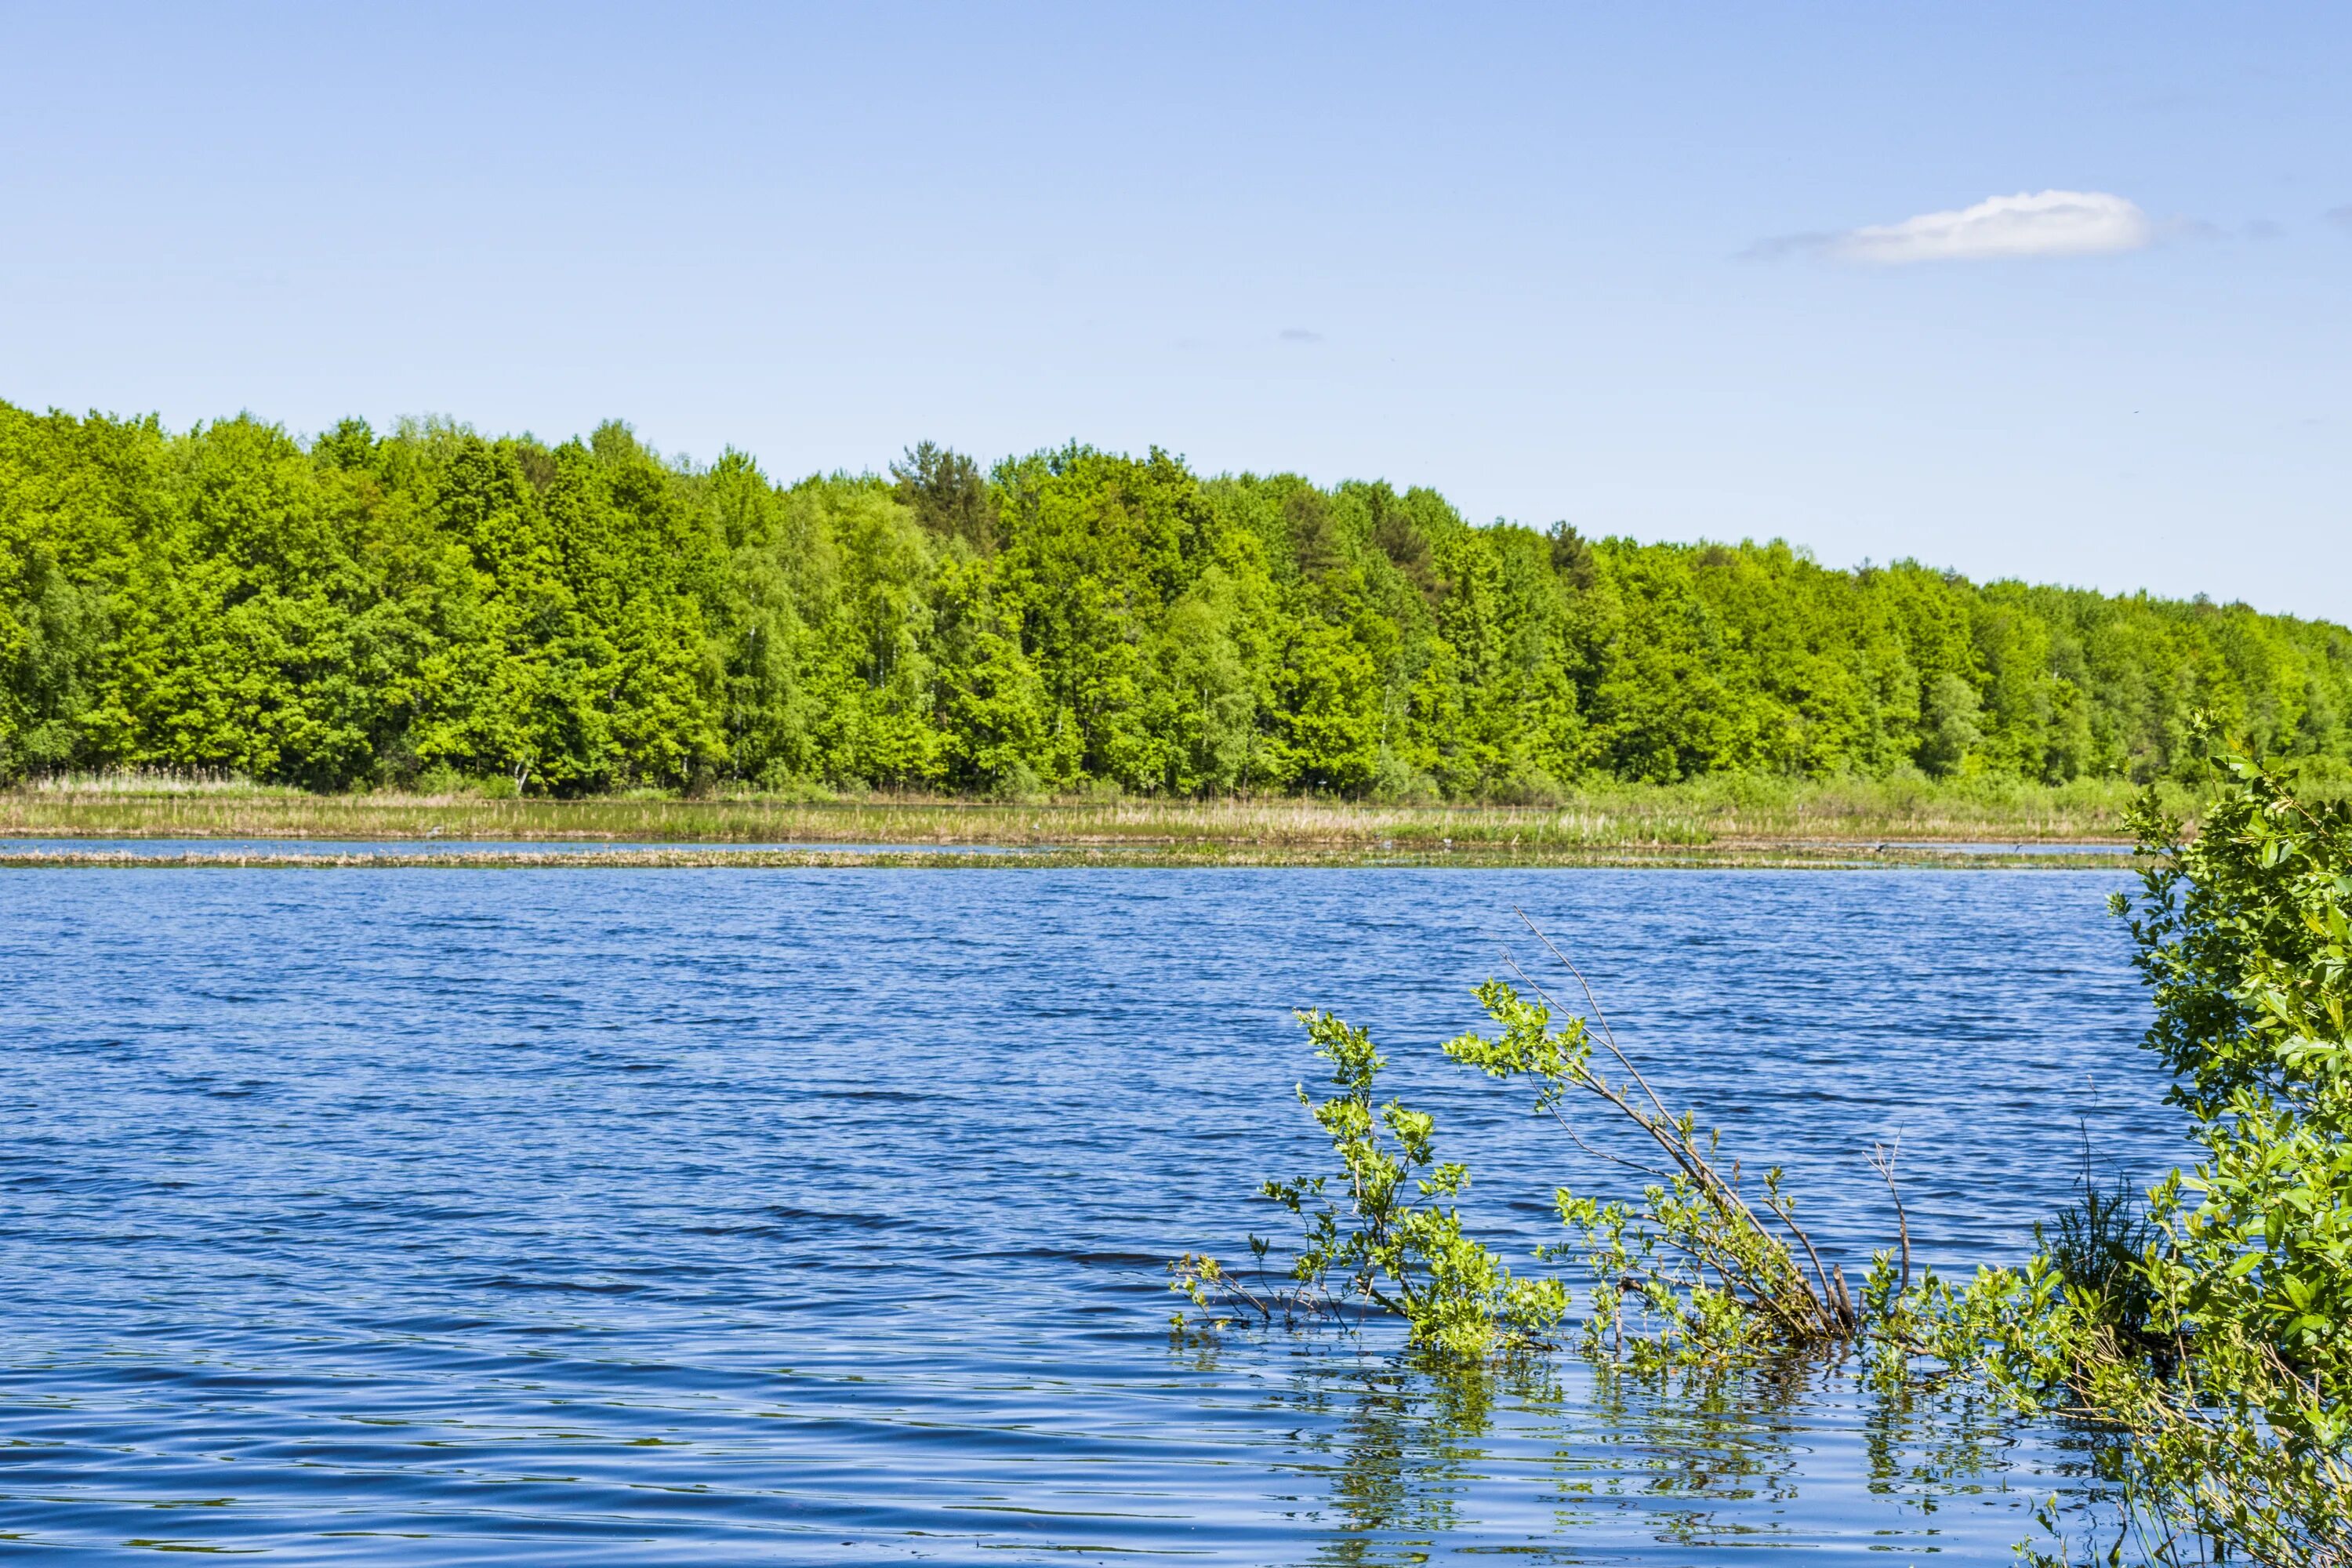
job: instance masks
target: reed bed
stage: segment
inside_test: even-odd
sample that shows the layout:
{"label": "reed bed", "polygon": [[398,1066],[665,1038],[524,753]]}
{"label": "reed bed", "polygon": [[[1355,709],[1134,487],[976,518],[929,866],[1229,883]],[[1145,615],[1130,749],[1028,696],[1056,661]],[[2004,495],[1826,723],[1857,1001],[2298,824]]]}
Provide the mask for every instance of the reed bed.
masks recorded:
{"label": "reed bed", "polygon": [[182,770],[121,769],[37,775],[17,784],[16,793],[78,799],[92,797],[149,798],[157,796],[205,795],[292,797],[305,793],[293,786],[258,784],[234,771],[201,768]]}
{"label": "reed bed", "polygon": [[2113,855],[2003,853],[1986,855],[1927,848],[1858,849],[1840,845],[1759,847],[1597,847],[1541,850],[1477,848],[1386,851],[1304,847],[1248,847],[1037,848],[983,854],[914,845],[880,852],[823,847],[730,849],[707,844],[569,850],[483,847],[419,843],[389,851],[352,852],[308,848],[299,844],[195,853],[160,843],[151,849],[14,846],[0,837],[0,869],[49,868],[417,869],[770,868],[787,868],[969,869],[1370,868],[1519,868],[1553,867],[1826,869],[1909,867],[2088,868],[2126,867],[2129,857],[2119,847]]}
{"label": "reed bed", "polygon": [[1885,781],[1710,780],[1674,786],[1601,785],[1539,805],[1385,805],[1324,799],[1171,800],[1137,797],[1007,803],[877,795],[827,800],[742,795],[692,799],[644,794],[566,800],[491,797],[476,793],[314,795],[207,776],[125,774],[46,781],[0,793],[0,837],[618,841],[648,843],[986,845],[1020,848],[1294,848],[1351,852],[1484,850],[1535,858],[1556,852],[1623,848],[1767,849],[1777,846],[1973,841],[2016,845],[2117,840],[2131,786],[2109,780],[2053,786]]}

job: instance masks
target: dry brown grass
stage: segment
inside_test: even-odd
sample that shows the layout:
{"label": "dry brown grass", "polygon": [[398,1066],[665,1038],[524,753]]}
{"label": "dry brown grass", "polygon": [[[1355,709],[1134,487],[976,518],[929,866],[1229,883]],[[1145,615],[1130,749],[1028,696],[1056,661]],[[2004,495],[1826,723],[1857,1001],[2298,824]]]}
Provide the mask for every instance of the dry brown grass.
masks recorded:
{"label": "dry brown grass", "polygon": [[0,793],[0,837],[489,840],[602,840],[626,843],[991,845],[1020,848],[1118,848],[1163,851],[1296,849],[1355,853],[1477,851],[1538,858],[1566,852],[1703,848],[1719,851],[1898,841],[2077,842],[2117,838],[2129,786],[2109,783],[2046,786],[1725,780],[1666,787],[1602,786],[1541,806],[1387,805],[1313,799],[1177,801],[1135,798],[1016,804],[881,795],[818,802],[749,795],[695,800],[641,795],[569,800],[487,798],[477,794],[318,795],[207,780],[199,784],[121,777]]}

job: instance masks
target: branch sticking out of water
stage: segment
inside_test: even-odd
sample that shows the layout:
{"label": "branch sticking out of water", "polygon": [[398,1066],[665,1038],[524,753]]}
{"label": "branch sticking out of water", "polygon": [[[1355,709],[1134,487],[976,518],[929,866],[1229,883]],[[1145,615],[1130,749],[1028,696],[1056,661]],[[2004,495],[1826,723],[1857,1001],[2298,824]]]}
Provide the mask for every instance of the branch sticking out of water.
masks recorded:
{"label": "branch sticking out of water", "polygon": [[1175,1289],[1202,1314],[1200,1326],[1219,1327],[1228,1315],[1286,1321],[1351,1307],[1403,1318],[1416,1347],[1455,1361],[1536,1347],[1565,1311],[1566,1300],[1556,1281],[1516,1278],[1496,1255],[1466,1234],[1454,1202],[1470,1179],[1465,1166],[1436,1158],[1433,1119],[1394,1100],[1378,1100],[1377,1075],[1385,1063],[1367,1031],[1324,1012],[1297,1015],[1331,1069],[1333,1093],[1318,1101],[1301,1085],[1297,1096],[1328,1137],[1339,1167],[1334,1173],[1265,1183],[1261,1191],[1299,1220],[1304,1234],[1286,1286],[1273,1286],[1262,1275],[1267,1245],[1251,1238],[1261,1266],[1258,1281],[1238,1279],[1213,1259],[1190,1254],[1171,1265]]}
{"label": "branch sticking out of water", "polygon": [[[1537,1103],[1576,1146],[1649,1178],[1638,1205],[1557,1191],[1558,1210],[1572,1238],[1538,1255],[1580,1259],[1592,1281],[1584,1319],[1585,1350],[1625,1359],[1630,1318],[1635,1363],[1724,1365],[1776,1349],[1836,1348],[1860,1337],[1865,1315],[1842,1269],[1831,1267],[1800,1221],[1776,1166],[1752,1185],[1691,1111],[1673,1112],[1617,1038],[1591,985],[1566,953],[1521,913],[1537,942],[1577,982],[1584,1010],[1563,1007],[1506,951],[1503,961],[1526,991],[1492,978],[1475,992],[1500,1036],[1463,1035],[1442,1047],[1447,1057],[1499,1079],[1533,1079]],[[1336,1173],[1265,1184],[1261,1191],[1300,1220],[1305,1236],[1284,1284],[1265,1278],[1266,1242],[1251,1238],[1260,1264],[1255,1278],[1237,1277],[1210,1258],[1190,1254],[1170,1266],[1175,1289],[1202,1316],[1177,1327],[1218,1327],[1240,1316],[1272,1323],[1357,1310],[1404,1318],[1416,1345],[1462,1359],[1539,1346],[1572,1305],[1561,1280],[1518,1278],[1465,1232],[1453,1201],[1469,1183],[1466,1166],[1436,1160],[1432,1117],[1377,1098],[1375,1078],[1384,1062],[1367,1033],[1328,1013],[1301,1014],[1339,1091],[1318,1100],[1298,1090],[1339,1158]],[[1895,1148],[1881,1145],[1871,1163],[1895,1198],[1902,1265],[1882,1251],[1865,1284],[1865,1301],[1898,1301],[1910,1289],[1908,1220],[1895,1184]],[[1595,1147],[1591,1123],[1570,1113],[1597,1100],[1646,1139],[1658,1159],[1636,1160]]]}
{"label": "branch sticking out of water", "polygon": [[[1651,1332],[1635,1340],[1637,1354],[1678,1361],[1734,1358],[1769,1342],[1799,1347],[1842,1343],[1859,1334],[1863,1317],[1842,1269],[1832,1268],[1800,1222],[1777,1167],[1766,1170],[1756,1190],[1747,1187],[1738,1161],[1725,1161],[1719,1131],[1699,1130],[1694,1112],[1673,1112],[1619,1043],[1584,974],[1522,910],[1519,919],[1583,994],[1584,1011],[1563,1007],[1507,951],[1504,962],[1525,989],[1491,978],[1476,993],[1500,1035],[1465,1034],[1443,1047],[1449,1057],[1498,1079],[1532,1079],[1538,1109],[1554,1119],[1580,1148],[1592,1148],[1570,1112],[1574,1105],[1596,1100],[1641,1134],[1664,1159],[1644,1193],[1640,1209],[1559,1190],[1559,1211],[1576,1239],[1550,1251],[1581,1258],[1594,1280],[1587,1322],[1589,1346],[1622,1338],[1628,1308],[1644,1315]],[[1893,1188],[1893,1156],[1883,1150],[1874,1163]],[[1897,1195],[1906,1276],[1909,1245]]]}

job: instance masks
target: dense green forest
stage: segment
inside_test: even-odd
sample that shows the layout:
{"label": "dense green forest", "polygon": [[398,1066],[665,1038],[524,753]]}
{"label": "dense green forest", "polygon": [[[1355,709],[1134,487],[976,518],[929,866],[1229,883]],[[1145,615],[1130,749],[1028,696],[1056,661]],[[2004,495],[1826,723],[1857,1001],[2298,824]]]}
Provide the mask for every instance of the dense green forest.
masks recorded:
{"label": "dense green forest", "polygon": [[2245,608],[1966,579],[1915,563],[1833,571],[1784,544],[1646,544],[1509,525],[1472,526],[1432,490],[1247,475],[1202,479],[1160,451],[1139,459],[1072,446],[994,466],[923,445],[887,476],[824,475],[780,485],[736,452],[705,467],[662,460],[617,423],[557,447],[435,422],[379,437],[356,420],[307,443],[248,417],[173,434],[155,421],[32,414],[0,403],[0,778],[102,767],[217,769],[326,790],[470,777],[562,795],[638,785],[869,786],[1019,795],[1109,784],[1136,794],[1306,793],[1538,801],[1580,780],[1673,781],[1710,773],[2150,778],[2188,764],[2191,710],[2335,772],[2352,751],[2352,632]]}

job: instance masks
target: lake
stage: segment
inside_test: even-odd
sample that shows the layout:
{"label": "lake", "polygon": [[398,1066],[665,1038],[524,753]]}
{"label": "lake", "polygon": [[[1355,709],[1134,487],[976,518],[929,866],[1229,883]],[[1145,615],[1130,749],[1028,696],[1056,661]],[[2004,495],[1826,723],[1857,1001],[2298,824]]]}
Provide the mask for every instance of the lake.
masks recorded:
{"label": "lake", "polygon": [[1517,1260],[1549,1235],[1554,1185],[1624,1186],[1528,1111],[1524,1094],[1444,1064],[1434,1044],[1483,1021],[1468,994],[1534,916],[1586,969],[1627,1048],[1754,1165],[1778,1161],[1819,1230],[1856,1263],[1894,1227],[1866,1154],[1897,1134],[1917,1249],[1945,1267],[2017,1258],[2086,1165],[2147,1174],[2182,1157],[2120,926],[2103,912],[2115,871],[908,870],[16,870],[0,877],[0,1047],[5,1053],[0,1243],[0,1535],[65,1559],[167,1548],[265,1552],[299,1563],[1413,1563],[1493,1558],[1547,1564],[2003,1561],[2041,1497],[2083,1484],[2080,1439],[1927,1401],[1878,1400],[1840,1366],[1658,1385],[1598,1373],[1572,1356],[1494,1376],[1439,1378],[1404,1363],[1391,1330],[1173,1337],[1163,1261],[1191,1247],[1234,1258],[1286,1217],[1254,1197],[1260,1179],[1323,1168],[1323,1147],[1291,1089],[1317,1069],[1290,1009],[1326,1005],[1374,1030],[1401,1095],[1437,1114],[1441,1154],[1471,1163],[1473,1222]]}

